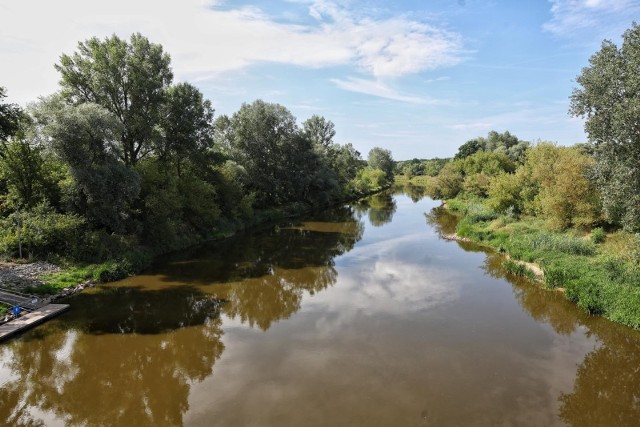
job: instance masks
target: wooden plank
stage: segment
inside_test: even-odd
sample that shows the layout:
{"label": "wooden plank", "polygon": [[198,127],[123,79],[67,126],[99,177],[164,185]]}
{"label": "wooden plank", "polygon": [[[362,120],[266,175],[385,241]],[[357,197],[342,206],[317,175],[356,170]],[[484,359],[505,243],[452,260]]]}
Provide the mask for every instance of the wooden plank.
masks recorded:
{"label": "wooden plank", "polygon": [[69,304],[49,304],[35,311],[26,314],[18,318],[0,325],[0,342],[13,336],[38,325],[53,317],[58,315],[69,309]]}

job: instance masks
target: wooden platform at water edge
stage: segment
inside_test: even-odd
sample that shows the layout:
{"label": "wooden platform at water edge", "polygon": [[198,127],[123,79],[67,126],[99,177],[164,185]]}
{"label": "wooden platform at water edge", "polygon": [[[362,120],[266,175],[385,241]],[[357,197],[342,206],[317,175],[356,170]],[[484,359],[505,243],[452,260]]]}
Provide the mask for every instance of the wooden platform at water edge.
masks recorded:
{"label": "wooden platform at water edge", "polygon": [[42,323],[49,319],[58,315],[69,309],[69,304],[49,304],[27,313],[19,317],[0,325],[0,341],[3,341]]}

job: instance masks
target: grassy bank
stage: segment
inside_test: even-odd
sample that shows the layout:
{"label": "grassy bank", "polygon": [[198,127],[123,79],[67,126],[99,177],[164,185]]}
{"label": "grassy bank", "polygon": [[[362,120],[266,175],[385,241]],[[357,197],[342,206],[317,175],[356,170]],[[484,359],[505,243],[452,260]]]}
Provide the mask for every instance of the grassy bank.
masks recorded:
{"label": "grassy bank", "polygon": [[0,318],[4,316],[8,313],[11,308],[11,306],[7,304],[3,303],[0,302]]}
{"label": "grassy bank", "polygon": [[509,256],[504,266],[513,273],[533,277],[533,273],[521,263],[512,261],[517,260],[539,265],[544,273],[543,284],[549,288],[562,288],[567,298],[592,315],[598,315],[640,330],[640,236],[619,231],[607,233],[599,227],[587,232],[575,229],[558,232],[547,231],[542,220],[530,217],[516,217],[512,215],[500,215],[487,207],[483,199],[462,195],[446,201],[448,210],[461,216],[456,231],[457,235],[491,247]]}

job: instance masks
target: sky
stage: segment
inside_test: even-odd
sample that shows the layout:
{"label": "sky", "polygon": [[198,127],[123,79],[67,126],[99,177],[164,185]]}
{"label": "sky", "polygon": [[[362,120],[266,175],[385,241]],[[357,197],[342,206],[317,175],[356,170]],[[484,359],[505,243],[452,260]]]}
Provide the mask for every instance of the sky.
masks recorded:
{"label": "sky", "polygon": [[393,2],[378,0],[111,0],[107,3],[82,0],[0,0],[0,86],[6,87],[9,101],[23,106],[58,90],[59,75],[54,68],[62,53],[73,54],[78,42],[94,36],[104,38],[115,34],[125,39],[137,31],[162,46],[171,56],[175,82],[187,81],[197,86],[213,104],[217,115],[232,115],[241,105],[259,99],[287,106],[300,123],[317,113],[336,123],[336,143],[351,143],[365,156],[374,145],[390,149],[396,160],[453,156],[462,143],[491,131],[509,131],[525,141],[545,140],[567,145],[586,141],[582,120],[568,116],[569,98],[576,85],[575,80],[605,38],[619,44],[623,32],[640,19],[640,0],[406,0]]}

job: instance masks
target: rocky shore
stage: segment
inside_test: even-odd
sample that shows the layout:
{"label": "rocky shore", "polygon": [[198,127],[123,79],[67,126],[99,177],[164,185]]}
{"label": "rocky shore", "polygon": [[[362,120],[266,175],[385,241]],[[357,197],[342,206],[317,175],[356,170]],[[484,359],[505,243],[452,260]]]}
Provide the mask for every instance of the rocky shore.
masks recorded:
{"label": "rocky shore", "polygon": [[[56,265],[42,261],[32,262],[34,263],[21,264],[0,262],[0,289],[29,294],[29,288],[34,288],[47,283],[42,277],[51,274],[61,272],[63,269]],[[91,280],[87,281],[71,287],[63,289],[52,295],[43,295],[50,302],[68,296],[87,288],[95,286],[95,282]]]}
{"label": "rocky shore", "polygon": [[23,292],[30,287],[36,287],[45,283],[42,277],[48,274],[60,272],[61,268],[53,264],[41,261],[26,264],[0,263],[0,288],[11,290],[18,292]]}

